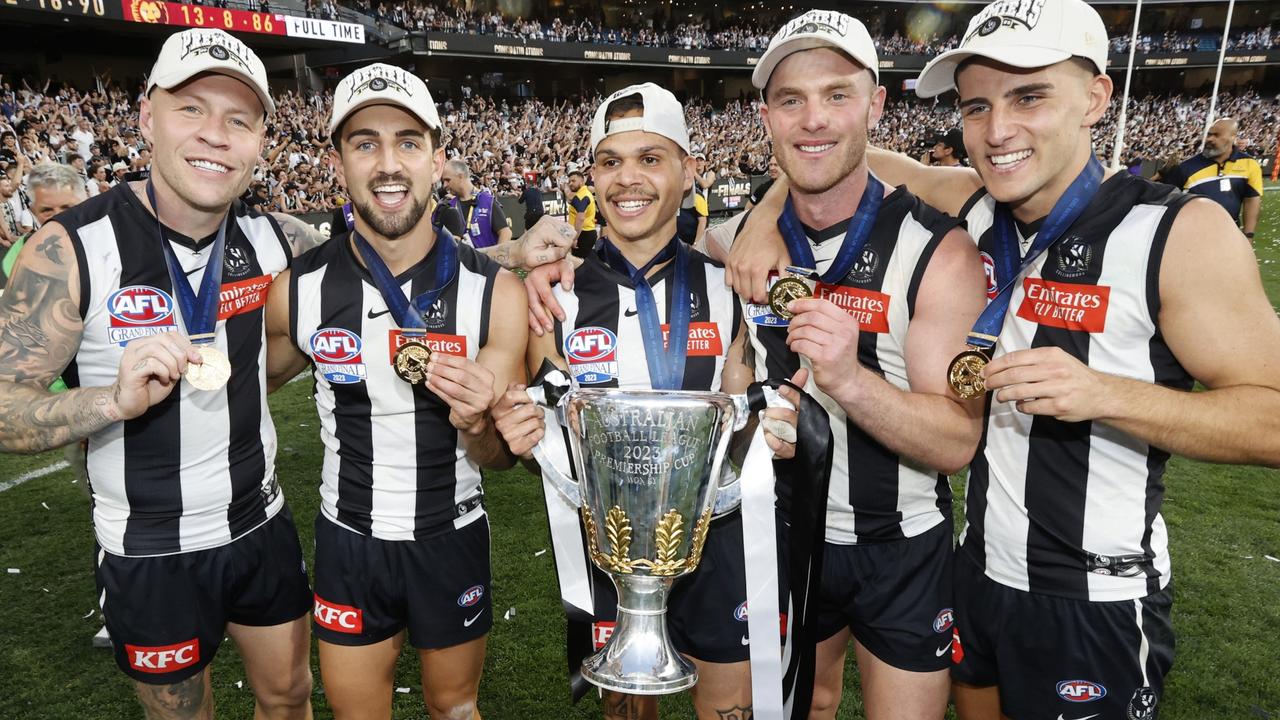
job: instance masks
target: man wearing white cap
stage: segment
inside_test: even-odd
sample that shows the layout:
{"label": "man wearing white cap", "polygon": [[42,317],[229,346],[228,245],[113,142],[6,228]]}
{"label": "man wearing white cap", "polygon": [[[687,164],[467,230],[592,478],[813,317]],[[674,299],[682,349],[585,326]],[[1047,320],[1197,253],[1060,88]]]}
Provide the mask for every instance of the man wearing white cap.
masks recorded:
{"label": "man wearing white cap", "polygon": [[774,37],[751,78],[765,99],[761,113],[791,189],[784,208],[770,214],[785,235],[789,265],[802,267],[816,297],[791,301],[785,307],[750,305],[747,311],[759,370],[788,372],[803,366],[813,373],[809,389],[826,406],[834,436],[834,463],[828,486],[820,580],[812,597],[813,635],[818,644],[811,717],[834,717],[840,701],[845,657],[851,641],[858,661],[864,705],[869,718],[941,718],[947,702],[951,619],[952,497],[945,477],[968,461],[978,440],[980,406],[948,394],[944,370],[982,306],[981,266],[968,233],[902,188],[886,184],[869,172],[865,158],[867,135],[882,113],[885,91],[878,85],[878,58],[866,28],[854,18],[834,11],[811,11],[789,21]]}
{"label": "man wearing white cap", "polygon": [[[744,392],[752,377],[743,357],[746,337],[737,300],[723,282],[723,269],[677,238],[676,212],[695,179],[682,106],[670,92],[649,82],[624,88],[607,97],[596,110],[589,138],[600,209],[609,221],[610,234],[580,261],[573,290],[554,289],[567,317],[554,330],[531,341],[526,368],[537,379],[548,362],[569,373],[581,387]],[[697,716],[703,720],[752,716],[742,518],[736,510],[712,521],[699,570],[675,584],[668,608],[669,627],[676,648],[695,662],[700,678],[693,691]],[[523,385],[512,385],[495,410],[498,426],[514,453],[527,457],[545,433],[544,410],[529,403]],[[608,577],[598,571],[580,581],[594,586],[593,601],[585,603],[595,648],[599,650],[614,628],[617,599]],[[656,718],[657,699],[606,692],[604,701],[607,718]],[[586,569],[590,563],[561,557],[562,547],[581,548],[581,538],[576,536],[555,546],[566,608],[574,605],[564,567],[572,565]],[[766,433],[769,446],[785,457],[794,453],[794,446]],[[582,350],[593,345],[610,351],[602,363]],[[770,408],[769,416],[794,421],[794,412]],[[554,518],[559,498],[549,491],[548,508]],[[570,517],[569,535],[578,527]]]}
{"label": "man wearing white cap", "polygon": [[[268,284],[289,264],[290,246],[278,223],[237,203],[261,154],[266,118],[273,110],[262,63],[247,46],[221,31],[188,30],[167,39],[151,72],[140,110],[140,130],[156,152],[149,182],[120,185],[67,211],[35,234],[20,257],[0,314],[0,448],[28,453],[88,438],[88,474],[93,494],[98,597],[119,667],[134,680],[148,718],[212,717],[209,666],[225,634],[237,643],[261,718],[310,718],[307,614],[311,601],[298,540],[275,475],[275,432],[265,402],[263,310]],[[53,397],[43,389],[61,373],[71,390]]]}
{"label": "man wearing white cap", "polygon": [[[1156,718],[1173,655],[1171,568],[1162,516],[1163,472],[1170,452],[1215,462],[1280,465],[1280,384],[1274,358],[1280,357],[1280,324],[1265,295],[1250,245],[1224,210],[1122,172],[1106,174],[1094,159],[1090,130],[1106,112],[1113,85],[1106,71],[1106,30],[1097,12],[1080,0],[1040,0],[989,4],[972,20],[960,48],[935,58],[919,78],[918,93],[928,97],[955,90],[961,107],[965,144],[974,169],[926,168],[904,157],[876,151],[871,160],[878,173],[916,188],[940,207],[965,219],[987,264],[989,305],[970,335],[971,350],[956,358],[959,378],[979,393],[988,390],[982,442],[972,463],[967,491],[967,523],[957,555],[954,697],[963,718],[1099,717]],[[1214,259],[1206,263],[1202,249],[1212,239]],[[1209,390],[1190,394],[1195,379]]]}
{"label": "man wearing white cap", "polygon": [[517,277],[443,228],[433,229],[428,211],[432,189],[442,170],[441,123],[426,84],[407,70],[376,63],[352,72],[337,85],[329,130],[333,146],[330,159],[352,203],[351,229],[298,260],[272,289],[268,310],[268,375],[276,386],[312,364],[325,456],[321,477],[321,512],[316,521],[314,631],[319,639],[321,673],[327,696],[337,718],[390,718],[396,663],[407,637],[420,658],[425,707],[432,718],[477,719],[476,698],[493,614],[488,520],[483,503],[480,468],[507,468],[514,462],[495,430],[488,411],[493,397],[520,373],[527,333],[524,293]]}

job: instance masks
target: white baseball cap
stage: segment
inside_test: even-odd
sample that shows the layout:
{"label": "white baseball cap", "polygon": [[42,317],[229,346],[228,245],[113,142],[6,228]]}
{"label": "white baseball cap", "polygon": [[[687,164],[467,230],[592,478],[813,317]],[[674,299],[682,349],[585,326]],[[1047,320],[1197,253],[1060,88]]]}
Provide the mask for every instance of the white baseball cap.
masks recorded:
{"label": "white baseball cap", "polygon": [[830,10],[811,10],[787,22],[772,38],[765,52],[759,60],[752,74],[752,83],[757,89],[764,90],[773,71],[785,58],[797,52],[824,47],[830,47],[844,52],[872,73],[874,81],[878,83],[878,57],[873,40],[866,28],[860,21],[846,14]]}
{"label": "white baseball cap", "polygon": [[432,130],[441,130],[442,126],[435,103],[424,81],[407,70],[380,63],[375,63],[356,70],[342,79],[335,90],[333,109],[328,129],[331,138],[346,119],[360,109],[373,105],[392,105],[400,107],[414,115]]}
{"label": "white baseball cap", "polygon": [[995,0],[971,20],[961,45],[956,49],[940,54],[927,64],[917,80],[916,91],[920,97],[930,98],[955,89],[955,73],[958,65],[971,57],[984,57],[1006,65],[1022,68],[1042,68],[1076,57],[1090,61],[1100,74],[1106,70],[1108,55],[1108,38],[1105,26],[1099,14],[1083,0]]}
{"label": "white baseball cap", "polygon": [[[683,107],[671,92],[652,83],[644,83],[627,87],[612,94],[603,100],[597,109],[592,123],[589,143],[593,155],[596,148],[607,136],[632,131],[642,131],[657,134],[672,140],[686,153],[690,153],[690,140],[685,121]],[[609,107],[614,101],[632,95],[639,95],[643,104],[643,116],[606,120]]]}
{"label": "white baseball cap", "polygon": [[275,105],[270,96],[264,65],[253,50],[228,33],[215,29],[192,29],[172,34],[165,42],[147,80],[145,92],[148,96],[156,86],[168,91],[201,73],[216,73],[231,76],[246,83],[260,99],[267,115],[275,113]]}

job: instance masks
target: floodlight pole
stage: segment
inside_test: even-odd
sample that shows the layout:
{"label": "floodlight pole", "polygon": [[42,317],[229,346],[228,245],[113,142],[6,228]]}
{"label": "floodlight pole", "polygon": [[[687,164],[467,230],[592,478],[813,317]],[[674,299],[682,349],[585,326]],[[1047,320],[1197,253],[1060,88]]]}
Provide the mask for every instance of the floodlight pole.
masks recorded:
{"label": "floodlight pole", "polygon": [[1122,102],[1118,123],[1118,128],[1113,150],[1112,167],[1115,171],[1120,168],[1121,158],[1126,130],[1127,120],[1127,106],[1130,94],[1131,80],[1135,61],[1136,43],[1142,6],[1142,0],[1138,0],[1135,9],[1135,16],[1133,20],[1129,49],[1129,56]]}
{"label": "floodlight pole", "polygon": [[1203,151],[1207,136],[1215,118],[1217,97],[1229,36],[1235,0],[1229,0],[1226,21],[1224,27],[1216,73],[1214,80],[1213,88],[1200,149]]}

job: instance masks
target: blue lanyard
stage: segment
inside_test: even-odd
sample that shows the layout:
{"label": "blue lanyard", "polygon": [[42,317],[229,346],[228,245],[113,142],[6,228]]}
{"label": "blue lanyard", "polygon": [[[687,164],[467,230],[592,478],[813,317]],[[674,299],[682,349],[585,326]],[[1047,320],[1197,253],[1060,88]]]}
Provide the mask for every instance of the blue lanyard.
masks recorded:
{"label": "blue lanyard", "polygon": [[148,180],[146,194],[155,214],[161,245],[164,251],[172,288],[189,337],[196,342],[210,342],[216,329],[218,302],[220,295],[224,251],[228,226],[233,219],[230,210],[220,226],[209,255],[200,285],[199,295],[194,291],[169,241],[165,238],[163,226],[159,218],[153,184]]}
{"label": "blue lanyard", "polygon": [[410,300],[405,295],[395,277],[373,247],[356,231],[352,230],[352,238],[391,314],[400,328],[420,334],[427,329],[423,315],[436,301],[439,296],[454,280],[459,265],[456,245],[453,237],[446,229],[442,228],[437,232],[436,245],[439,249],[436,265],[435,287]]}
{"label": "blue lanyard", "polygon": [[[883,201],[884,188],[880,181],[868,171],[866,187],[854,215],[850,220],[843,243],[836,257],[826,272],[821,274],[819,279],[826,284],[838,284],[847,274],[860,255],[868,239]],[[791,196],[788,195],[783,212],[776,222],[788,249],[792,265],[816,270],[816,263],[808,238],[796,213]]]}
{"label": "blue lanyard", "polygon": [[995,346],[1012,297],[1012,290],[1018,278],[1046,251],[1065,235],[1066,231],[1082,214],[1101,184],[1104,169],[1094,156],[1054,205],[1026,255],[1019,264],[1020,249],[1012,212],[1006,204],[996,203],[994,220],[994,261],[1000,285],[996,295],[982,312],[968,336],[967,344],[988,352]]}
{"label": "blue lanyard", "polygon": [[[678,390],[682,387],[688,347],[688,330],[691,318],[691,306],[688,288],[687,248],[677,237],[642,267],[637,270],[607,238],[600,243],[600,251],[605,262],[615,270],[629,277],[633,284],[651,384],[654,389]],[[655,297],[646,276],[651,268],[674,257],[675,268],[668,316],[670,320],[668,342],[664,345]]]}

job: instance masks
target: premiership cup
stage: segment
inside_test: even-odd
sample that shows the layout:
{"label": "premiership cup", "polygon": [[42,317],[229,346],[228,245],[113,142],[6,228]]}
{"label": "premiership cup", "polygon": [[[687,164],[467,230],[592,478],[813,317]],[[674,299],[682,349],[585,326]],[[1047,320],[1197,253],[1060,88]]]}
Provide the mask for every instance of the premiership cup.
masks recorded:
{"label": "premiership cup", "polygon": [[631,694],[647,695],[675,693],[697,683],[696,669],[673,648],[666,624],[667,599],[674,580],[697,569],[712,516],[733,508],[737,501],[736,484],[730,492],[720,492],[721,470],[733,431],[742,428],[749,415],[746,398],[711,392],[595,389],[574,389],[565,394],[556,406],[557,416],[568,431],[570,454],[579,483],[561,474],[539,454],[544,471],[569,502],[580,508],[590,559],[611,577],[617,590],[618,606],[615,630],[603,649],[583,662],[582,675],[600,688]]}

